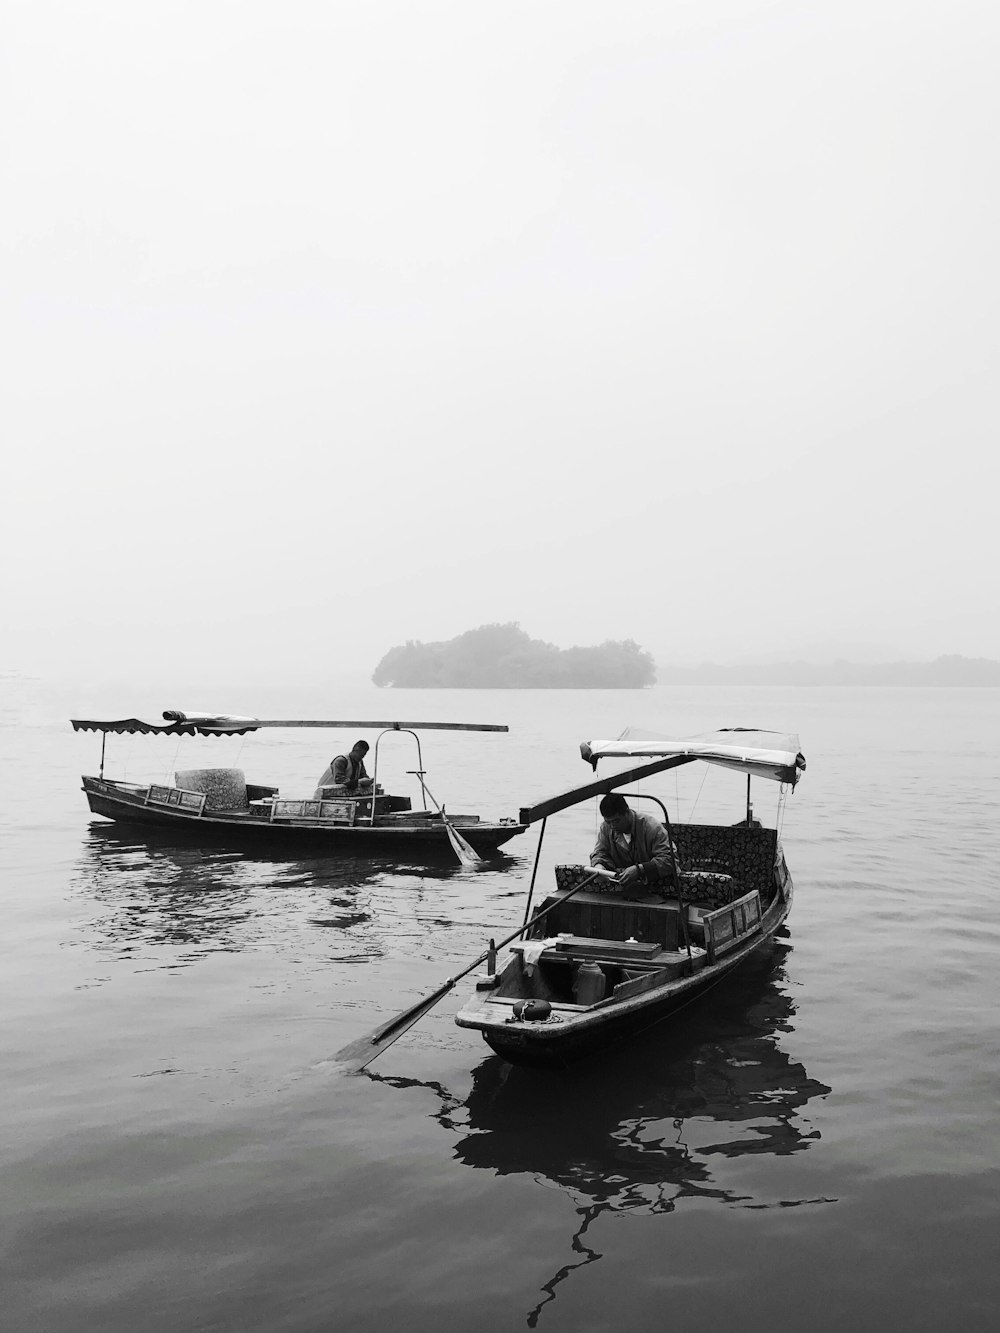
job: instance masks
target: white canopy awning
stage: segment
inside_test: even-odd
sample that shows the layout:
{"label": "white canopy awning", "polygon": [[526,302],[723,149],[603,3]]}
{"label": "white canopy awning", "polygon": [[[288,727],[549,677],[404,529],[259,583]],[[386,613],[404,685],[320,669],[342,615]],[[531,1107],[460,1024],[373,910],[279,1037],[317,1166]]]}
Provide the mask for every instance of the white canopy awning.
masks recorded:
{"label": "white canopy awning", "polygon": [[615,740],[601,739],[582,743],[582,756],[596,768],[598,760],[606,758],[691,758],[793,785],[807,766],[796,735],[746,728],[728,728],[683,739],[677,739],[641,728],[629,727]]}

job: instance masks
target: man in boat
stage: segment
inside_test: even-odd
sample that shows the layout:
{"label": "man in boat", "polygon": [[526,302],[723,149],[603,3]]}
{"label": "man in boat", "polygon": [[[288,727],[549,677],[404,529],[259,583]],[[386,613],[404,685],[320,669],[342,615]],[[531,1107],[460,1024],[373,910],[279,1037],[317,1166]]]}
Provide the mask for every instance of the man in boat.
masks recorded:
{"label": "man in boat", "polygon": [[371,787],[372,782],[365,769],[364,758],[370,747],[366,741],[359,739],[346,755],[342,754],[336,756],[322,775],[317,790],[330,785],[342,785],[350,794],[360,789],[365,790]]}
{"label": "man in boat", "polygon": [[673,858],[666,830],[662,823],[651,816],[632,811],[623,796],[617,793],[610,793],[603,798],[599,807],[603,820],[590,861],[591,865],[616,872],[623,888],[633,893],[657,888],[673,880]]}

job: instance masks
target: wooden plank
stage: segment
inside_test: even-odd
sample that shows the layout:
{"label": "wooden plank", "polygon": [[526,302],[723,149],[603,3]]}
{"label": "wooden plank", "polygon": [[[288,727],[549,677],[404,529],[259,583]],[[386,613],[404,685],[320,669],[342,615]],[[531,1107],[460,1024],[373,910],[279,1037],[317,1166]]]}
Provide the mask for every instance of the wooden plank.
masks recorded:
{"label": "wooden plank", "polygon": [[623,940],[627,937],[626,933],[618,930],[621,908],[620,904],[601,902],[598,915],[600,938],[611,940],[618,939],[620,933]]}
{"label": "wooden plank", "polygon": [[371,730],[443,730],[448,731],[509,732],[508,725],[492,724],[473,724],[442,722],[378,721],[362,720],[301,720],[255,719],[247,723],[247,729],[272,728],[329,728]]}
{"label": "wooden plank", "polygon": [[[580,959],[592,959],[629,964],[646,962],[663,952],[663,946],[657,941],[627,943],[612,939],[605,940],[579,936],[571,936],[544,950],[540,957],[545,961],[559,962]],[[521,941],[510,946],[511,953],[523,953],[525,946]]]}
{"label": "wooden plank", "polygon": [[609,1000],[620,1000],[666,984],[681,977],[687,971],[688,961],[686,955],[679,957],[658,970],[619,984],[615,986]]}
{"label": "wooden plank", "polygon": [[574,788],[531,806],[520,808],[519,823],[529,824],[577,804],[594,796],[607,794],[619,787],[677,766],[692,762],[698,756],[674,756],[662,759]]}
{"label": "wooden plank", "polygon": [[603,940],[593,938],[571,937],[560,941],[555,947],[555,952],[583,958],[604,959],[615,961],[647,960],[662,952],[662,945],[657,941],[629,943],[612,939]]}

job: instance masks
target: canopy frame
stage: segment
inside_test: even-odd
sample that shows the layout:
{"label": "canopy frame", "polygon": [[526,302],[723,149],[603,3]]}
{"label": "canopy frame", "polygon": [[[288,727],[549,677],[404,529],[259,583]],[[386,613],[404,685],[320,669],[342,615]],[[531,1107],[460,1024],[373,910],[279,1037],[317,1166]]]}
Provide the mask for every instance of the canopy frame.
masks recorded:
{"label": "canopy frame", "polygon": [[521,807],[519,813],[519,823],[530,824],[578,804],[594,796],[607,794],[619,787],[652,775],[693,761],[698,756],[672,756],[609,776],[566,791],[531,806]]}
{"label": "canopy frame", "polygon": [[806,765],[797,736],[753,728],[735,727],[681,739],[677,739],[629,727],[615,740],[584,741],[580,747],[581,755],[595,770],[601,758],[644,758],[685,756],[732,770],[795,786]]}
{"label": "canopy frame", "polygon": [[508,725],[437,722],[376,721],[358,720],[224,718],[214,719],[177,714],[163,724],[151,723],[135,718],[102,721],[98,720],[70,719],[74,731],[123,734],[138,734],[184,736],[221,736],[244,735],[258,730],[281,728],[306,728],[393,731],[431,730],[508,733]]}
{"label": "canopy frame", "polygon": [[[747,821],[751,818],[749,778],[755,774],[793,787],[807,763],[798,748],[798,738],[752,728],[723,728],[706,736],[677,740],[628,728],[616,741],[584,742],[580,745],[581,756],[595,771],[601,758],[647,758],[647,762],[604,778],[600,778],[520,809],[519,822],[529,824],[594,797],[605,795],[632,782],[697,760],[748,774]],[[747,746],[741,755],[739,740],[734,745],[728,738],[740,736],[773,737],[793,742],[795,747],[766,750],[760,744]]]}

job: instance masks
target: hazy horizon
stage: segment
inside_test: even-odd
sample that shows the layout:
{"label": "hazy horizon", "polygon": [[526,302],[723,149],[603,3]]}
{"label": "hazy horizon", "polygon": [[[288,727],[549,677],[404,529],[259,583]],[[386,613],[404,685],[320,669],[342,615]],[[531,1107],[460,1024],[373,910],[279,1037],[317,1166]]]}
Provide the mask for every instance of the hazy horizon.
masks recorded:
{"label": "hazy horizon", "polygon": [[889,660],[1000,656],[1000,595],[994,510],[998,192],[993,139],[1000,99],[993,68],[1000,15],[974,3],[666,3],[352,4],[14,2],[7,9],[2,108],[6,478],[0,510],[4,632],[0,669],[49,676],[276,680],[369,673],[389,648],[408,639],[444,640],[485,622],[510,621],[561,647],[632,637],[661,662],[793,660],[814,644],[876,647]]}

